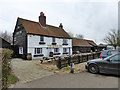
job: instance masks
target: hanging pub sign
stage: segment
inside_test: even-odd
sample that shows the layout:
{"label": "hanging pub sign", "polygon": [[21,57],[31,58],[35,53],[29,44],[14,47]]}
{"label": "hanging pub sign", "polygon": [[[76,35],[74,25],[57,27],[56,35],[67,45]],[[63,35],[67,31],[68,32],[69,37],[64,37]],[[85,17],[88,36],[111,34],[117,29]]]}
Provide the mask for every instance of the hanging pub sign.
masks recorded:
{"label": "hanging pub sign", "polygon": [[53,47],[62,47],[62,45],[48,45],[46,46]]}

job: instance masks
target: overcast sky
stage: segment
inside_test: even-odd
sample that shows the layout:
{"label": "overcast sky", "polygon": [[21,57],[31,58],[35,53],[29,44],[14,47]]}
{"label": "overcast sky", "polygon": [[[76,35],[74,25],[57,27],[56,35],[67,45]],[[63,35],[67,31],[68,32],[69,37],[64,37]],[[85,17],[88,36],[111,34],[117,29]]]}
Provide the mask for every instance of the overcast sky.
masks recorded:
{"label": "overcast sky", "polygon": [[4,31],[6,30],[11,33],[13,33],[15,26],[17,18],[17,17],[21,17],[22,18],[27,19],[38,22],[38,17],[40,12],[42,11],[45,13],[46,17],[46,23],[50,25],[57,26],[61,23],[63,24],[63,28],[68,32],[71,32],[75,34],[80,34],[84,35],[85,39],[87,39],[94,40],[97,44],[102,43],[103,43],[103,39],[109,30],[114,29],[116,29],[117,31],[118,25],[118,2],[115,0],[4,0],[0,1],[0,30]]}

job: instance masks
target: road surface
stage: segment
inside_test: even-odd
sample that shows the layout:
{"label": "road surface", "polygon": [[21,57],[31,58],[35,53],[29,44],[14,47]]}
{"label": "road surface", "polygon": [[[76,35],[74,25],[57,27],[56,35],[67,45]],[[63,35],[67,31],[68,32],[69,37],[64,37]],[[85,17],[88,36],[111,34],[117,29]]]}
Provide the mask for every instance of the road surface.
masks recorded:
{"label": "road surface", "polygon": [[45,77],[35,80],[28,82],[23,84],[15,85],[15,88],[118,88],[118,78],[120,77],[114,76],[105,75],[99,74],[93,74],[86,72],[82,72],[84,73],[74,74],[57,74]]}

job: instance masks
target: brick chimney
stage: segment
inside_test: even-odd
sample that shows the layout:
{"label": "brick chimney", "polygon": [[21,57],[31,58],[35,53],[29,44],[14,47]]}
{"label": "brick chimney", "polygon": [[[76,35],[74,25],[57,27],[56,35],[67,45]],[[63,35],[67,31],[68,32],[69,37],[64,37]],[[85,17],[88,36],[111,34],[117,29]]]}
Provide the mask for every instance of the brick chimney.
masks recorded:
{"label": "brick chimney", "polygon": [[46,15],[45,17],[43,12],[40,12],[39,21],[40,24],[44,27],[46,27]]}
{"label": "brick chimney", "polygon": [[61,28],[63,28],[63,26],[61,22],[59,26]]}

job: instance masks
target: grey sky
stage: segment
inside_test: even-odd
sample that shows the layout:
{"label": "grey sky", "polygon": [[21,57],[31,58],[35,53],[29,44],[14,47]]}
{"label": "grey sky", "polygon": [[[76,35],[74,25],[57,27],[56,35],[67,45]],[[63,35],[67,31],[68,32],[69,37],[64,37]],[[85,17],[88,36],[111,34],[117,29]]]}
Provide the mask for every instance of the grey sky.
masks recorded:
{"label": "grey sky", "polygon": [[[38,17],[40,12],[42,11],[44,12],[46,16],[46,20],[47,24],[57,26],[59,26],[59,23],[63,23],[63,26],[66,31],[71,32],[75,34],[77,34],[79,33],[84,35],[85,39],[88,39],[96,41],[97,43],[98,44],[102,42],[102,40],[110,29],[116,29],[117,31],[118,25],[118,3],[113,0],[109,0],[110,2],[107,0],[103,1],[104,0],[90,0],[88,3],[88,0],[79,0],[69,0],[71,1],[65,0],[57,0],[59,1],[51,0],[46,0],[42,1],[38,0],[2,0],[4,1],[0,1],[0,30],[6,30],[13,33],[16,22],[18,16],[19,17],[35,21],[38,21]],[[98,2],[98,1],[102,1],[102,2]]]}

